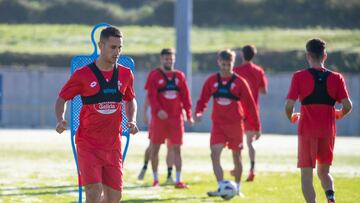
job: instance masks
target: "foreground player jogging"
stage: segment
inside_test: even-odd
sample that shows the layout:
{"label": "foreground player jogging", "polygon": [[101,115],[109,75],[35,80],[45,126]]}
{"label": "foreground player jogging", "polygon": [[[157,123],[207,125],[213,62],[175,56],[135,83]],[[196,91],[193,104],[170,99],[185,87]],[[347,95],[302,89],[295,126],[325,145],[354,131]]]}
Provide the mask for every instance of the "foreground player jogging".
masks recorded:
{"label": "foreground player jogging", "polygon": [[65,106],[66,101],[73,99],[76,95],[80,95],[83,103],[80,114],[80,124],[76,135],[77,153],[82,185],[85,186],[87,203],[109,202],[119,202],[121,198],[123,183],[123,176],[121,154],[121,145],[120,138],[122,114],[122,100],[125,100],[125,109],[128,120],[127,127],[129,127],[130,133],[134,134],[138,132],[135,120],[137,107],[133,87],[133,82],[134,78],[130,69],[117,64],[116,63],[121,51],[123,42],[122,34],[116,27],[107,27],[101,31],[99,44],[100,54],[99,59],[75,71],[75,72],[63,87],[56,102],[55,108],[57,120],[56,132],[61,133],[66,129],[67,122],[64,118]]}
{"label": "foreground player jogging", "polygon": [[[250,88],[252,95],[257,106],[258,111],[260,112],[259,107],[258,99],[259,93],[263,94],[267,94],[267,81],[264,70],[259,66],[252,62],[253,57],[255,56],[257,51],[255,46],[251,45],[244,46],[240,55],[242,60],[242,64],[234,68],[234,72],[246,80]],[[256,139],[254,131],[248,123],[245,116],[244,124],[245,128],[246,142],[248,147],[250,162],[250,169],[249,174],[246,181],[253,181],[255,177],[255,149],[253,143]],[[231,173],[233,176],[233,171]]]}
{"label": "foreground player jogging", "polygon": [[[243,117],[241,108],[242,107],[249,124],[254,131],[255,137],[259,139],[260,133],[259,114],[247,83],[243,78],[233,73],[233,68],[235,60],[235,52],[231,50],[224,50],[219,52],[217,61],[221,72],[213,74],[206,80],[202,89],[201,96],[197,102],[195,114],[195,119],[198,123],[201,119],[211,96],[214,98],[212,114],[212,125],[210,143],[213,170],[219,186],[223,180],[223,170],[220,163],[221,152],[225,146],[232,150],[232,154],[235,171],[235,181],[237,185],[237,191],[240,195],[240,182],[242,173],[241,152],[243,145]],[[221,196],[219,191],[208,192],[208,196]]]}
{"label": "foreground player jogging", "polygon": [[[336,131],[336,119],[341,119],[352,110],[352,105],[348,94],[343,76],[339,73],[326,69],[324,63],[327,58],[324,41],[320,39],[312,39],[306,43],[306,57],[309,64],[310,68],[301,70],[294,73],[292,80],[285,107],[286,114],[289,120],[294,124],[299,118],[298,135],[298,166],[301,170],[301,177],[302,191],[307,203],[315,203],[315,191],[313,185],[313,168],[315,168],[317,161],[317,172],[328,201],[328,203],[335,203],[333,178],[329,173],[333,158],[333,154]],[[300,113],[294,113],[294,104],[298,98],[301,103]],[[342,103],[342,109],[338,110],[334,106],[336,102]]]}
{"label": "foreground player jogging", "polygon": [[183,142],[184,127],[183,108],[186,112],[187,121],[192,125],[193,123],[193,119],[191,113],[191,101],[190,94],[184,73],[174,69],[175,57],[175,50],[167,48],[161,51],[160,56],[160,67],[156,68],[153,73],[149,75],[148,81],[146,82],[151,109],[150,139],[151,143],[151,161],[154,181],[153,186],[159,186],[158,172],[159,154],[160,146],[167,141],[170,146],[169,150],[173,151],[174,162],[176,170],[176,179],[175,188],[187,188],[187,186],[181,179],[182,160],[181,155],[181,146]]}

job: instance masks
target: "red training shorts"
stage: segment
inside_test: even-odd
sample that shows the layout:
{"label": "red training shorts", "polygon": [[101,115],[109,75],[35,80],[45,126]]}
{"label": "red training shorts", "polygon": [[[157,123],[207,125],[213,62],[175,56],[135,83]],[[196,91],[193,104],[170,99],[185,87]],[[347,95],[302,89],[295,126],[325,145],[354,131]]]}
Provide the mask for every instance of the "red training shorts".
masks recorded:
{"label": "red training shorts", "polygon": [[236,151],[243,149],[243,122],[235,122],[237,123],[227,124],[219,124],[213,123],[212,126],[211,132],[210,145],[220,144],[224,144],[226,146],[230,149]]}
{"label": "red training shorts", "polygon": [[121,149],[112,150],[108,150],[90,149],[82,147],[77,147],[78,163],[79,168],[81,177],[81,185],[85,186],[89,184],[101,183],[114,189],[122,192],[123,184],[122,159]]}
{"label": "red training shorts", "polygon": [[319,164],[332,165],[335,136],[331,136],[322,138],[314,137],[302,136],[298,136],[298,168],[308,168],[310,167],[315,168],[316,164],[316,160],[317,160]]}
{"label": "red training shorts", "polygon": [[178,144],[182,145],[181,144],[183,143],[184,125],[183,116],[173,117],[163,120],[160,119],[156,116],[152,116],[151,121],[150,137],[151,143],[156,144],[161,144],[165,143],[166,138],[167,139],[169,145]]}

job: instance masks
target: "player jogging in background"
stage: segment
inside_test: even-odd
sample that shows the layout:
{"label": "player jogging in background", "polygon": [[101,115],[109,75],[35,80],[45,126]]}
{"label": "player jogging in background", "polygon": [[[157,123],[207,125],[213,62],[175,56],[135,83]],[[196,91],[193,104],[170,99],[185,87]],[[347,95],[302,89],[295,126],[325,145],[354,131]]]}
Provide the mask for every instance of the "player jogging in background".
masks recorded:
{"label": "player jogging in background", "polygon": [[[237,192],[240,196],[240,184],[242,172],[241,151],[243,148],[243,120],[244,116],[248,119],[248,123],[254,131],[257,140],[260,136],[260,131],[259,114],[247,83],[245,80],[233,72],[233,68],[236,56],[234,51],[228,49],[219,52],[217,62],[220,69],[219,73],[212,74],[204,83],[200,97],[197,102],[195,113],[195,121],[200,122],[209,100],[213,96],[212,124],[210,141],[211,157],[213,169],[219,187],[224,178],[223,171],[220,163],[221,153],[224,147],[228,147],[232,151],[232,155],[235,171],[235,180],[237,187]],[[221,196],[219,190],[207,192],[208,196]]]}
{"label": "player jogging in background", "polygon": [[[345,80],[341,74],[327,69],[324,65],[327,55],[324,41],[320,39],[310,39],[306,45],[306,58],[310,68],[301,70],[294,73],[292,79],[285,106],[286,115],[293,124],[299,119],[298,132],[298,166],[301,170],[301,176],[302,192],[307,203],[315,203],[315,191],[313,185],[313,168],[315,168],[317,162],[317,173],[329,203],[335,203],[334,188],[333,178],[330,174],[330,168],[333,158],[333,154],[336,132],[336,119],[341,119],[351,111],[352,105],[346,87]],[[298,98],[301,104],[300,113],[294,113],[294,104]],[[341,103],[342,109],[335,109],[335,102]]]}
{"label": "player jogging in background", "polygon": [[186,112],[187,121],[192,125],[194,121],[191,114],[191,101],[190,94],[184,73],[178,70],[174,69],[175,57],[175,50],[168,48],[161,50],[160,57],[160,67],[153,70],[154,72],[150,74],[147,83],[148,99],[149,99],[151,110],[150,136],[151,148],[151,155],[150,155],[153,172],[153,176],[154,180],[153,185],[155,187],[159,186],[158,169],[160,145],[167,141],[172,151],[173,151],[174,163],[176,170],[176,175],[175,188],[187,188],[187,185],[182,181],[181,172],[182,167],[181,146],[183,142],[184,127],[183,108]]}
{"label": "player jogging in background", "polygon": [[114,202],[120,202],[123,186],[122,156],[120,136],[122,116],[122,102],[125,101],[125,110],[128,120],[127,126],[132,135],[138,132],[136,124],[136,111],[137,107],[133,87],[133,82],[134,78],[130,69],[116,63],[122,49],[123,43],[122,33],[116,27],[107,27],[101,31],[99,45],[100,55],[97,60],[75,71],[71,77],[63,87],[56,102],[55,108],[57,120],[56,132],[61,133],[66,129],[67,122],[64,118],[65,106],[66,101],[72,99],[77,95],[81,95],[82,105],[80,116],[80,124],[75,138],[76,138],[78,161],[81,179],[81,184],[85,187],[87,203]]}
{"label": "player jogging in background", "polygon": [[[267,81],[264,70],[258,65],[252,62],[253,59],[257,52],[256,47],[251,45],[244,46],[240,55],[242,60],[242,64],[234,68],[234,72],[246,80],[250,88],[253,97],[258,109],[258,112],[260,112],[258,98],[259,94],[267,94]],[[254,131],[249,124],[245,116],[244,123],[245,128],[246,142],[248,147],[250,162],[250,168],[248,176],[246,181],[253,181],[255,177],[255,158],[256,152],[253,143],[256,139]],[[233,176],[233,169],[231,173]]]}
{"label": "player jogging in background", "polygon": [[[167,152],[166,156],[167,172],[167,181],[165,181],[169,184],[173,184],[174,182],[172,175],[173,165],[174,165],[173,156],[173,151],[168,141],[167,143]],[[150,160],[151,148],[151,142],[149,142],[149,146],[146,148],[144,156],[144,164],[138,176],[138,180],[143,180],[146,172],[147,170],[148,164]],[[149,100],[146,94],[146,98],[144,104],[142,116],[143,116],[143,122],[148,126],[150,127],[148,128],[149,134],[149,140],[151,136],[151,132],[150,123],[147,114],[147,112],[149,108]],[[147,84],[145,84],[145,91],[147,88]],[[153,72],[150,72],[148,76],[149,78],[149,75]]]}

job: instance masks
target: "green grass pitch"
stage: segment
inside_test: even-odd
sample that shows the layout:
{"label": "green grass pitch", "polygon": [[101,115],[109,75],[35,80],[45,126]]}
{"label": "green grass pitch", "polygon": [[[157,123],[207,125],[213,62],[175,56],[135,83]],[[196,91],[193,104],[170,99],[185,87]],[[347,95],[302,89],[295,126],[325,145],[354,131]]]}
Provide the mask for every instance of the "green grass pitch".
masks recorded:
{"label": "green grass pitch", "polygon": [[[73,162],[68,130],[64,135],[59,135],[53,130],[0,130],[0,140],[1,144],[0,153],[0,203],[24,202],[53,202],[62,203],[77,202],[77,180],[74,161]],[[143,154],[148,142],[146,132],[142,132],[132,137],[125,167],[124,189],[122,202],[222,202],[222,198],[210,198],[206,196],[207,191],[216,189],[216,181],[212,172],[209,147],[209,133],[187,133],[184,138],[183,155],[183,179],[191,188],[184,190],[177,190],[171,185],[165,185],[166,168],[165,163],[165,146],[161,150],[159,171],[161,188],[151,188],[152,178],[151,172],[148,168],[144,181],[137,181],[137,175],[143,163]],[[299,171],[296,167],[296,136],[263,135],[256,144],[257,150],[257,176],[253,183],[241,182],[241,191],[245,197],[236,197],[227,202],[261,203],[274,202],[281,203],[304,202],[301,191]],[[360,198],[360,152],[358,148],[360,144],[360,138],[350,137],[338,137],[336,141],[334,164],[331,171],[335,180],[336,197],[339,203],[357,203]],[[229,150],[224,150],[222,157],[225,179],[232,179],[228,172],[233,167]],[[325,202],[325,196],[317,177],[313,176],[318,202]],[[248,155],[246,146],[243,152],[244,171],[243,180],[247,175],[249,164]]]}

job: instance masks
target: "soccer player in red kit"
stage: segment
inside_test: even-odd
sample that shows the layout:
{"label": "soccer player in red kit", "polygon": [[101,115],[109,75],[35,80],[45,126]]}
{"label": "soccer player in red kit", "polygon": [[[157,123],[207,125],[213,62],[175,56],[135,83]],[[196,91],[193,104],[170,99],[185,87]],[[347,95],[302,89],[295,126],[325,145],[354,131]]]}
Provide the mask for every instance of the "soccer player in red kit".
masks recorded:
{"label": "soccer player in red kit", "polygon": [[[234,72],[246,80],[250,88],[251,92],[256,104],[259,112],[259,105],[258,100],[259,94],[267,94],[267,81],[264,70],[258,65],[252,62],[253,57],[255,56],[257,51],[255,46],[251,45],[247,45],[243,47],[241,54],[242,64],[234,68]],[[253,141],[255,140],[255,135],[254,131],[248,123],[245,117],[244,121],[246,140],[247,145],[249,153],[250,163],[251,164],[249,174],[246,181],[253,181],[255,177],[255,149],[253,145]]]}
{"label": "soccer player in red kit", "polygon": [[[195,113],[195,121],[199,122],[200,121],[209,101],[210,97],[214,98],[212,114],[212,125],[210,141],[211,157],[213,168],[213,170],[219,186],[223,180],[223,171],[220,162],[221,152],[225,146],[232,150],[232,155],[234,163],[235,173],[235,181],[237,185],[237,191],[240,195],[240,182],[242,173],[241,152],[243,145],[243,111],[248,121],[255,134],[256,138],[259,138],[260,132],[259,114],[247,83],[245,80],[233,72],[233,68],[235,60],[235,52],[228,49],[219,52],[217,62],[220,69],[219,73],[212,74],[205,82],[202,89],[201,95],[197,102]],[[220,196],[219,191],[208,192],[208,196]]]}
{"label": "soccer player in red kit", "polygon": [[182,181],[181,176],[182,163],[181,152],[181,146],[183,142],[184,126],[184,120],[182,112],[184,108],[187,119],[191,126],[194,122],[191,113],[191,101],[190,94],[184,73],[178,70],[174,69],[175,57],[175,50],[168,48],[164,48],[160,54],[160,67],[153,70],[154,72],[150,74],[146,84],[148,84],[147,89],[151,110],[151,122],[150,126],[151,130],[150,138],[151,146],[151,161],[154,179],[153,186],[159,186],[158,172],[159,154],[160,147],[166,140],[170,146],[169,150],[173,151],[174,164],[176,169],[176,175],[175,188],[187,188],[187,185]]}
{"label": "soccer player in red kit", "polygon": [[[167,144],[167,152],[166,156],[167,172],[167,183],[170,184],[174,183],[173,176],[172,178],[173,162],[173,151],[168,142]],[[146,149],[144,155],[144,164],[138,176],[138,180],[143,180],[145,175],[150,158],[151,148],[151,142],[149,142],[149,146]],[[142,113],[143,121],[147,126],[150,126],[150,123],[148,117],[147,112],[150,106],[148,97],[146,94],[146,98],[144,102],[143,111]],[[151,128],[149,127],[148,132],[149,130],[149,140],[151,136]],[[145,91],[147,88],[147,83],[145,86]],[[151,75],[152,71],[151,71],[148,76],[148,77]]]}
{"label": "soccer player in red kit", "polygon": [[120,65],[116,63],[122,49],[123,43],[122,33],[116,28],[110,26],[101,31],[99,44],[100,55],[97,60],[75,71],[71,77],[63,87],[59,94],[55,108],[57,120],[56,132],[61,133],[66,129],[67,122],[64,118],[65,107],[66,101],[73,99],[76,95],[80,95],[83,105],[80,112],[80,124],[76,134],[76,138],[78,161],[81,178],[81,184],[85,187],[87,203],[110,202],[119,202],[121,199],[123,184],[122,159],[120,134],[121,130],[122,110],[122,102],[125,101],[125,110],[128,120],[127,127],[129,127],[131,135],[137,133],[138,129],[136,125],[136,111],[137,107],[133,87],[133,82],[134,78],[129,68]]}
{"label": "soccer player in red kit", "polygon": [[[327,69],[324,65],[327,55],[324,41],[320,39],[310,39],[306,45],[306,57],[309,64],[310,68],[301,70],[294,73],[292,79],[285,106],[286,115],[293,124],[299,119],[298,134],[298,166],[301,170],[301,176],[302,192],[307,203],[315,203],[315,193],[313,185],[313,168],[315,168],[317,161],[317,173],[329,203],[335,203],[333,179],[329,172],[332,163],[335,138],[336,134],[336,119],[341,119],[351,111],[352,105],[346,87],[345,80],[341,74]],[[297,99],[301,102],[300,113],[294,113],[294,105]],[[342,109],[335,109],[335,102],[342,103]]]}

